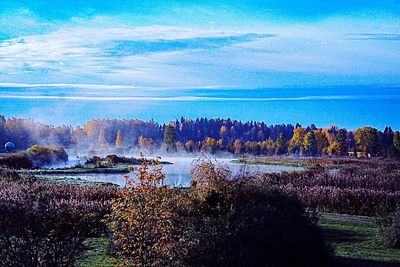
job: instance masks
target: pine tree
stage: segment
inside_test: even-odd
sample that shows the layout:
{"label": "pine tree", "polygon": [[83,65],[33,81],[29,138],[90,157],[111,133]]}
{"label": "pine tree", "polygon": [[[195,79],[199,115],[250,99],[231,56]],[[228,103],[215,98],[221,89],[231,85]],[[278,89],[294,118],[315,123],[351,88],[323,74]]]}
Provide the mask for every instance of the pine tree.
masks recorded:
{"label": "pine tree", "polygon": [[335,137],[336,149],[336,154],[341,155],[347,155],[348,150],[347,141],[347,131],[344,129],[340,129],[336,135]]}
{"label": "pine tree", "polygon": [[170,125],[169,125],[165,127],[164,136],[164,143],[166,147],[167,152],[172,152],[177,151],[176,142],[176,131],[174,127]]}
{"label": "pine tree", "polygon": [[278,138],[275,144],[275,154],[277,155],[281,155],[287,153],[287,144],[285,136],[281,133]]}

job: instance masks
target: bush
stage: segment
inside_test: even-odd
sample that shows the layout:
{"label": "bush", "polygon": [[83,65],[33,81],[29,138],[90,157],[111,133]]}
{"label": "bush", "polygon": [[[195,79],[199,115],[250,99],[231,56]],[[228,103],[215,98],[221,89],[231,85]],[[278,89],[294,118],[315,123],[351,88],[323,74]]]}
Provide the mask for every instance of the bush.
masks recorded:
{"label": "bush", "polygon": [[18,153],[14,154],[8,155],[1,157],[0,158],[0,166],[2,166],[15,169],[19,169],[23,168],[25,169],[29,169],[34,167],[32,162],[31,160],[26,154],[22,153]]}
{"label": "bush", "polygon": [[192,200],[190,204],[189,237],[197,241],[198,245],[191,248],[187,260],[187,265],[202,266],[329,266],[331,250],[325,243],[322,231],[306,213],[302,205],[295,196],[286,194],[279,190],[262,187],[242,178],[233,179],[229,171],[210,162],[201,162],[192,172],[194,183],[192,187]]}
{"label": "bush", "polygon": [[35,145],[27,149],[27,153],[31,160],[35,166],[40,166],[47,165],[55,163],[64,162],[68,161],[68,155],[64,149],[60,147],[51,147]]}
{"label": "bush", "polygon": [[68,161],[68,156],[63,148],[53,147],[47,147],[34,145],[25,151],[6,155],[0,158],[0,166],[4,166],[9,168],[20,169],[30,169],[35,167],[39,167],[55,163],[58,163]]}
{"label": "bush", "polygon": [[108,224],[112,232],[114,243],[117,249],[117,254],[122,260],[123,266],[163,266],[180,265],[180,260],[185,254],[185,249],[183,235],[182,221],[177,212],[177,206],[180,204],[178,195],[176,191],[167,186],[162,186],[161,182],[164,176],[156,161],[150,166],[147,161],[143,161],[142,167],[131,169],[137,173],[138,183],[128,179],[127,187],[119,191],[117,197],[113,202],[112,207],[112,212],[108,219]]}
{"label": "bush", "polygon": [[397,210],[388,216],[386,216],[382,218],[378,221],[380,225],[380,234],[383,241],[386,246],[393,248],[400,248],[400,208],[397,209]]}
{"label": "bush", "polygon": [[105,214],[109,213],[112,198],[116,191],[115,187],[85,186],[62,184],[50,184],[3,182],[0,185],[0,266],[73,266],[76,259],[81,253],[83,246],[83,240],[87,237],[104,232],[105,228],[101,221]]}

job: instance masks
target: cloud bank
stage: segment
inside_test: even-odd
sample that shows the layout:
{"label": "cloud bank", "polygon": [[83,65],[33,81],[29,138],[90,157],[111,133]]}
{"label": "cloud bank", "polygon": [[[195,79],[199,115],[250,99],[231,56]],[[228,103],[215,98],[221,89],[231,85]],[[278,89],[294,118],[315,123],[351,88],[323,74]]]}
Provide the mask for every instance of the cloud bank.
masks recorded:
{"label": "cloud bank", "polygon": [[268,87],[302,85],[369,84],[400,84],[400,20],[395,8],[399,5],[394,1],[384,1],[378,5],[371,2],[358,4],[354,1],[344,3],[320,5],[318,1],[306,0],[301,6],[292,1],[272,1],[268,4],[253,0],[246,4],[234,2],[230,3],[223,1],[217,4],[206,1],[200,5],[190,1],[179,4],[169,1],[150,1],[146,4],[133,5],[124,1],[110,5],[103,3],[94,5],[89,1],[81,1],[79,5],[72,1],[55,1],[53,7],[47,4],[28,1],[19,1],[14,4],[0,3],[0,83],[51,84],[102,84],[110,86],[153,87],[202,87],[207,86],[230,87]]}

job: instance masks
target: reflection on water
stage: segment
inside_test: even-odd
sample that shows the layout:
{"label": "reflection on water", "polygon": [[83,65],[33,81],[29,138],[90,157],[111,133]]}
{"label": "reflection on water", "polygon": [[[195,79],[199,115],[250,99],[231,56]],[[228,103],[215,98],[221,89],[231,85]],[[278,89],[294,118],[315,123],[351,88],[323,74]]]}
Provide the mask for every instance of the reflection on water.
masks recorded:
{"label": "reflection on water", "polygon": [[[163,166],[163,171],[166,175],[165,183],[171,185],[178,187],[185,187],[190,185],[191,178],[189,172],[198,158],[183,157],[163,157],[162,160],[174,163]],[[128,174],[80,174],[78,175],[60,175],[63,177],[78,179],[82,179],[95,182],[105,182],[117,184],[121,186],[125,184],[125,177]],[[302,167],[298,167],[278,165],[246,165],[247,171],[258,172],[278,172],[287,171],[302,170]],[[217,158],[212,160],[227,167],[234,173],[238,172],[244,165],[242,164],[230,162],[233,159],[223,158]],[[133,173],[128,175],[132,177]],[[51,175],[55,177],[59,175]]]}

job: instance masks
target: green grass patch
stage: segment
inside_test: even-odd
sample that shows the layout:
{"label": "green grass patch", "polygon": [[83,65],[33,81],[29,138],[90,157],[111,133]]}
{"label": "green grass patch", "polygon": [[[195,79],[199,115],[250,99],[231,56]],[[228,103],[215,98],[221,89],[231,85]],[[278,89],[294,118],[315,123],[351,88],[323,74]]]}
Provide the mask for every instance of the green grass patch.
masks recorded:
{"label": "green grass patch", "polygon": [[119,262],[115,256],[110,253],[109,249],[109,243],[110,241],[106,238],[90,238],[85,241],[85,244],[88,248],[85,252],[82,257],[77,263],[77,267],[112,267],[116,266]]}
{"label": "green grass patch", "polygon": [[270,159],[272,160],[266,159],[243,158],[239,159],[231,160],[232,163],[244,164],[257,165],[273,165],[277,166],[296,167],[308,167],[309,165],[308,163],[302,162],[292,161],[276,160]]}
{"label": "green grass patch", "polygon": [[[324,230],[327,238],[334,248],[336,256],[346,258],[371,261],[377,264],[396,263],[400,264],[400,250],[385,247],[378,236],[379,228],[373,219],[374,218],[334,214],[325,214],[321,219],[319,223]],[[360,265],[354,265],[357,266],[362,266],[361,262]]]}
{"label": "green grass patch", "polygon": [[42,169],[24,170],[20,172],[22,172],[39,175],[60,174],[102,174],[107,173],[112,174],[129,173],[129,164],[120,164],[110,167],[101,167],[97,168],[93,167],[74,167],[58,169]]}

